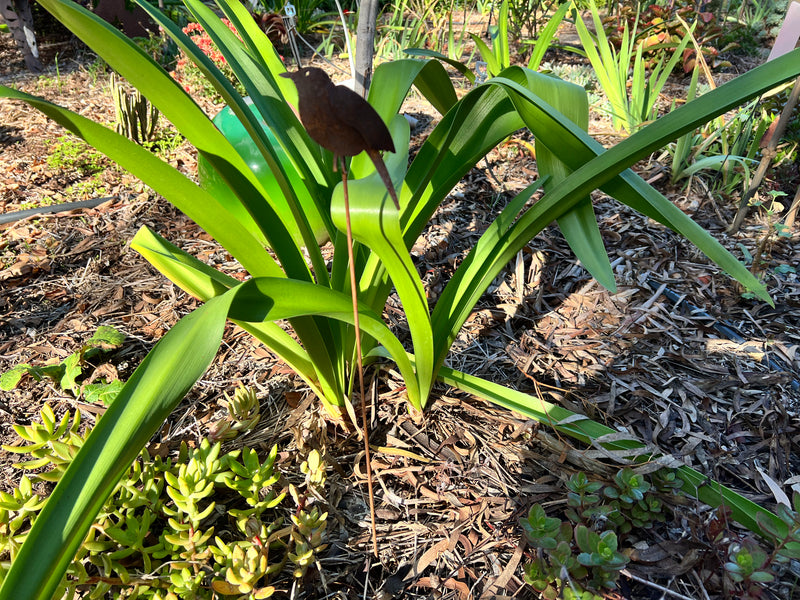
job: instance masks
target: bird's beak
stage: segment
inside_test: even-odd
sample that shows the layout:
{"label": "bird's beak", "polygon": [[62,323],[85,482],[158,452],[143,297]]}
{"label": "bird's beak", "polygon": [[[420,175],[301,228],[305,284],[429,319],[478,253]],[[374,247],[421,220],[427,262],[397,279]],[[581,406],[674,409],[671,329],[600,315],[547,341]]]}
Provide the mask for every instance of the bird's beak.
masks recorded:
{"label": "bird's beak", "polygon": [[293,79],[293,74],[287,71],[279,74],[282,77],[290,79]]}

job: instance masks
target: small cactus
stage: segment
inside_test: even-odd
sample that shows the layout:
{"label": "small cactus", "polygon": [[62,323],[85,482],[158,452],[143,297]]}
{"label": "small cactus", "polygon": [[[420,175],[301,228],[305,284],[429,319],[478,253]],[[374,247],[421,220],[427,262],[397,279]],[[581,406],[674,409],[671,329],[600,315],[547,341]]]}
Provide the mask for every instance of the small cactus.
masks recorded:
{"label": "small cactus", "polygon": [[137,89],[130,94],[124,85],[112,74],[111,84],[115,103],[116,125],[116,132],[139,144],[152,140],[159,117],[159,112]]}

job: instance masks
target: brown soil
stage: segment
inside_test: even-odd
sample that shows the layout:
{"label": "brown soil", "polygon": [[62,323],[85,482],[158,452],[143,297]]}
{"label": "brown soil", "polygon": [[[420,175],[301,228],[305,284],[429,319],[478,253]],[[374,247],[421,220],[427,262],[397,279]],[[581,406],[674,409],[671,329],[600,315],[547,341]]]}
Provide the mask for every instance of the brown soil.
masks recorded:
{"label": "brown soil", "polygon": [[[532,241],[478,306],[452,350],[451,366],[543,397],[633,435],[766,507],[775,509],[772,481],[790,495],[799,481],[797,341],[800,337],[800,284],[796,274],[775,272],[775,267],[800,263],[800,233],[768,244],[761,268],[777,308],[743,298],[735,283],[680,237],[598,193],[593,202],[618,282],[615,295],[601,288],[576,261],[556,226],[549,227]],[[421,425],[411,420],[401,399],[388,388],[400,385],[391,372],[373,407],[372,442],[382,448],[374,454],[380,559],[371,559],[363,464],[354,468],[360,442],[328,423],[302,383],[243,331],[231,327],[215,363],[152,442],[174,452],[181,440],[199,441],[218,417],[218,401],[240,381],[258,389],[265,425],[234,443],[265,449],[278,442],[288,478],[311,447],[325,449],[329,462],[329,549],[319,564],[325,578],[307,580],[303,597],[362,597],[383,587],[404,598],[534,597],[522,581],[522,566],[530,556],[517,521],[532,503],[564,504],[566,477],[580,469],[606,481],[620,467],[518,416],[442,387]],[[95,208],[24,219],[0,227],[0,373],[20,363],[41,364],[70,355],[102,324],[125,332],[128,341],[112,361],[121,378],[126,378],[155,341],[197,305],[126,246],[136,230],[144,224],[205,261],[236,273],[237,268],[203,231],[132,177],[106,163],[98,178],[109,200]],[[713,511],[692,501],[672,512],[666,525],[625,539],[635,558],[612,598],[656,598],[667,588],[675,598],[721,598],[722,544],[710,541],[707,527]],[[432,295],[509,196],[533,180],[537,170],[521,133],[470,173],[437,212],[413,252]],[[47,166],[52,142],[64,132],[26,105],[2,100],[0,110],[0,204],[3,212],[79,198],[65,195],[67,186],[91,178],[78,171]],[[71,42],[60,47],[57,72],[50,54],[45,77],[26,76],[7,36],[0,37],[0,79],[103,122],[114,122],[107,75],[92,67],[92,57]],[[756,252],[767,223],[753,212],[738,236],[724,235],[736,203],[712,198],[697,182],[689,192],[665,187],[664,192],[737,255]],[[28,380],[19,389],[0,395],[0,442],[18,442],[10,424],[34,421],[44,402],[60,414],[79,405],[55,384]],[[168,159],[189,174],[195,170],[192,149],[183,144]],[[715,319],[736,328],[748,342],[744,346],[722,339],[713,326]],[[408,108],[422,118],[414,143],[428,132],[435,111],[419,103]],[[789,570],[764,596],[787,598],[796,580]],[[0,452],[5,490],[19,480],[13,457]],[[710,319],[671,303],[661,285],[712,315]],[[657,179],[658,165],[642,165],[640,172]],[[394,455],[387,447],[405,447],[410,456]],[[758,359],[762,354],[778,360],[771,366]],[[741,534],[734,526],[727,539]]]}

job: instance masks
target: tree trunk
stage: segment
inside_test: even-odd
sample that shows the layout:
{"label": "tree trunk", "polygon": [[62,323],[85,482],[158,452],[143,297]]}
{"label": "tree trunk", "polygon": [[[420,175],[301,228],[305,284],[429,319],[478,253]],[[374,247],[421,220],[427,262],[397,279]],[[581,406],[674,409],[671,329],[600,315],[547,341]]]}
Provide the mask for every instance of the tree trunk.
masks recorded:
{"label": "tree trunk", "polygon": [[22,53],[27,67],[31,72],[38,73],[42,71],[42,66],[40,60],[34,32],[32,15],[29,0],[0,0],[0,14],[8,25],[18,47]]}
{"label": "tree trunk", "polygon": [[794,198],[786,217],[785,221],[785,225],[789,228],[795,227],[794,225],[798,211],[800,208],[800,185],[797,190]]}
{"label": "tree trunk", "polygon": [[378,10],[378,0],[361,0],[357,32],[355,91],[363,97],[366,97],[371,81],[374,50],[374,43]]}

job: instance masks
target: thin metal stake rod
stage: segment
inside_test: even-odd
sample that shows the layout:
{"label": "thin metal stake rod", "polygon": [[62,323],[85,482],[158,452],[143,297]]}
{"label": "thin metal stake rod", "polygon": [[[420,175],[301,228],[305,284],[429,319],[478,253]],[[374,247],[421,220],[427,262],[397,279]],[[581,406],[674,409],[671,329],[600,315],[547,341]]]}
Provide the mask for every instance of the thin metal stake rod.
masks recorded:
{"label": "thin metal stake rod", "polygon": [[336,157],[340,160],[342,177],[346,222],[346,229],[350,276],[351,292],[353,307],[357,363],[361,400],[363,432],[367,479],[371,521],[371,531],[374,556],[378,557],[377,535],[371,463],[371,453],[369,445],[366,399],[363,376],[363,369],[360,325],[357,295],[357,284],[353,246],[353,241],[350,217],[348,188],[347,183],[347,174],[344,157]]}

